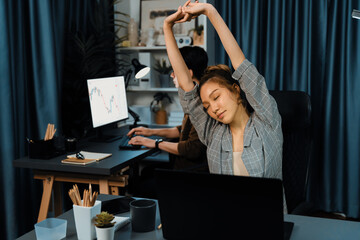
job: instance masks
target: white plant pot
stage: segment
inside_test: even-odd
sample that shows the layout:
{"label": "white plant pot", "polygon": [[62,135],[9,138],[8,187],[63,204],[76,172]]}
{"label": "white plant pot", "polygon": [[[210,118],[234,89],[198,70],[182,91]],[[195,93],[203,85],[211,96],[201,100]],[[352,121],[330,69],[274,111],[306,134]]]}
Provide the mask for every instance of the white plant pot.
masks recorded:
{"label": "white plant pot", "polygon": [[114,238],[115,228],[113,225],[112,227],[104,228],[100,228],[96,227],[96,231],[97,239],[100,240],[113,240]]}

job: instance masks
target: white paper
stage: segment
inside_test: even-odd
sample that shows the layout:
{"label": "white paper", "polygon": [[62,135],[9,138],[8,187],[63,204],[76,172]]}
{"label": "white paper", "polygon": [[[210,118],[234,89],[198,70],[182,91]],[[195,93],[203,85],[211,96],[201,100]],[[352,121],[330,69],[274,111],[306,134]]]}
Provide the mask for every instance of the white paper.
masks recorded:
{"label": "white paper", "polygon": [[[94,152],[80,151],[80,152],[84,157],[86,159],[93,159],[98,161],[105,158],[109,157],[113,154],[109,153],[98,153]],[[68,155],[67,158],[76,158],[76,154],[71,154],[73,155]]]}

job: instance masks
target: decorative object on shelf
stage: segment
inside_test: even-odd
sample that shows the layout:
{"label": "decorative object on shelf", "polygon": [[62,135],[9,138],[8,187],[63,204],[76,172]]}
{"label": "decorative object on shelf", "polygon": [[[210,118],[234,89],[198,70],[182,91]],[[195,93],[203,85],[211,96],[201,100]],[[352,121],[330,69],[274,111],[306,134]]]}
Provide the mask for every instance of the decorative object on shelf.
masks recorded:
{"label": "decorative object on shelf", "polygon": [[170,83],[172,83],[172,81],[170,79],[170,72],[172,71],[172,67],[171,66],[167,64],[166,60],[164,58],[161,60],[157,60],[154,67],[155,70],[160,73],[159,78],[161,88],[162,87],[170,87]]}
{"label": "decorative object on shelf", "polygon": [[138,25],[132,17],[128,25],[128,36],[130,44],[130,46],[137,46],[139,41],[138,37],[138,33],[139,29],[138,30]]}
{"label": "decorative object on shelf", "polygon": [[[141,1],[141,28],[146,29],[153,28],[155,31],[154,37],[155,41],[155,45],[161,46],[165,45],[165,41],[163,31],[163,23],[165,18],[175,12],[179,6],[184,4],[184,0],[173,0],[169,1],[157,0],[149,0],[145,1]],[[186,35],[191,28],[194,28],[194,21],[187,22],[180,24],[176,24],[174,27],[174,34],[179,35]]]}
{"label": "decorative object on shelf", "polygon": [[147,40],[146,45],[147,47],[151,47],[155,45],[155,38],[154,40],[155,29],[153,28],[149,28],[147,31]]}
{"label": "decorative object on shelf", "polygon": [[196,25],[195,28],[189,30],[188,34],[189,36],[192,31],[193,33],[193,45],[199,46],[204,44],[204,26],[202,25]]}
{"label": "decorative object on shelf", "polygon": [[150,105],[150,109],[155,113],[155,123],[158,124],[166,124],[167,122],[167,113],[164,107],[163,101],[164,99],[168,99],[169,103],[172,103],[171,99],[167,93],[163,93],[159,92],[154,95],[154,98]]}
{"label": "decorative object on shelf", "polygon": [[111,222],[115,219],[114,215],[109,213],[105,211],[103,211],[99,214],[97,214],[95,218],[96,234],[98,240],[112,240],[114,239],[115,227],[114,228],[115,222]]}
{"label": "decorative object on shelf", "polygon": [[192,38],[188,36],[175,36],[176,41],[179,48],[186,46],[188,46],[192,44]]}

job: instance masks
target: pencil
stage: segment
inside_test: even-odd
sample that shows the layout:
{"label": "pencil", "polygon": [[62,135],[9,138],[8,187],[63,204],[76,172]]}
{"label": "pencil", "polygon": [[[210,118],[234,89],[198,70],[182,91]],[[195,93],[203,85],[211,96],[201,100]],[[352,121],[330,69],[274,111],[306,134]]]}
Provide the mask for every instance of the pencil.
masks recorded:
{"label": "pencil", "polygon": [[82,204],[81,203],[81,199],[80,195],[79,190],[76,184],[74,186],[75,195],[77,200],[79,204],[77,204],[81,206]]}
{"label": "pencil", "polygon": [[84,189],[83,196],[83,201],[82,205],[86,207],[87,205],[87,198],[86,189]]}
{"label": "pencil", "polygon": [[89,193],[90,199],[90,203],[92,203],[92,187],[90,182],[89,185]]}
{"label": "pencil", "polygon": [[77,202],[75,196],[74,196],[71,188],[68,193],[74,205],[77,205]]}
{"label": "pencil", "polygon": [[95,191],[93,194],[91,205],[92,206],[94,206],[96,200],[98,196],[98,192]]}
{"label": "pencil", "polygon": [[49,125],[48,123],[46,130],[44,138],[44,141],[47,141],[47,138]]}

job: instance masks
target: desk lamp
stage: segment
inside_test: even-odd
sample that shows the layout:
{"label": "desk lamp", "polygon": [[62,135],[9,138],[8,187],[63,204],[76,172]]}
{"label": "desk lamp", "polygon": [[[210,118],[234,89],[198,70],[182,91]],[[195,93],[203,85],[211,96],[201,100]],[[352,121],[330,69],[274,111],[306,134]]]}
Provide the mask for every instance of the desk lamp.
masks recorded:
{"label": "desk lamp", "polygon": [[[140,79],[146,76],[150,71],[150,67],[144,65],[139,62],[138,59],[132,59],[132,66],[134,67],[135,71],[135,79]],[[131,76],[134,70],[130,69],[126,72],[125,78],[126,88],[127,88],[130,81]]]}
{"label": "desk lamp", "polygon": [[[138,59],[132,59],[132,64],[134,68],[135,72],[135,78],[138,79],[145,77],[150,71],[150,67],[144,65],[139,62]],[[147,125],[143,124],[138,124],[138,123],[140,120],[140,116],[128,107],[128,111],[130,115],[134,118],[134,123],[128,127],[131,129],[140,126],[147,127]],[[125,79],[125,85],[127,89],[127,87],[130,81],[131,76],[134,70],[130,69],[126,72]]]}
{"label": "desk lamp", "polygon": [[355,9],[353,9],[352,16],[352,18],[360,19],[360,11]]}

